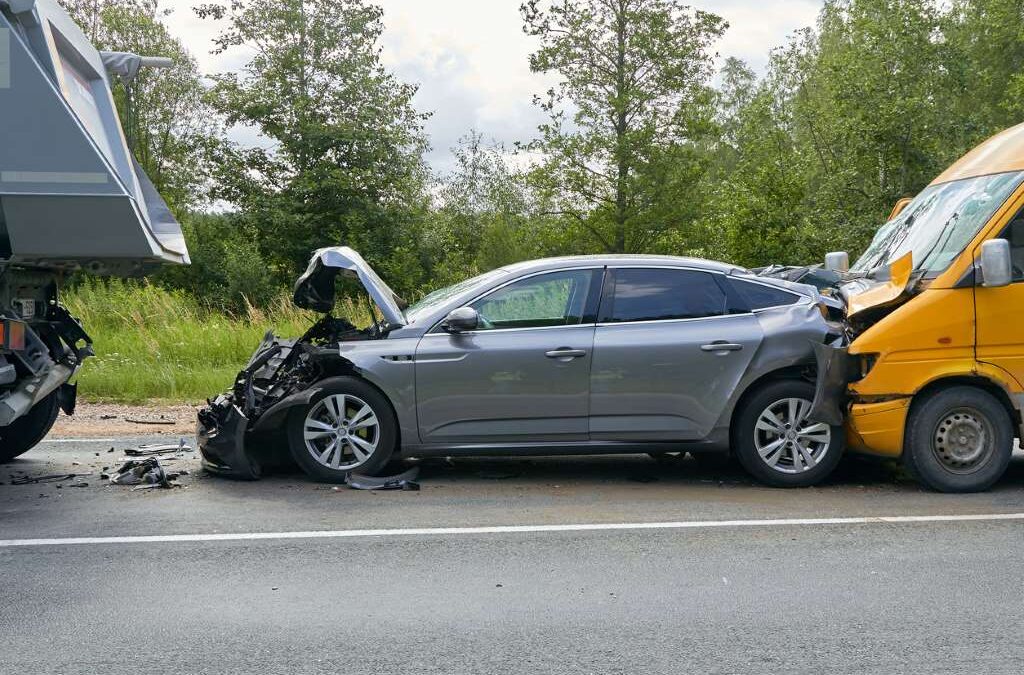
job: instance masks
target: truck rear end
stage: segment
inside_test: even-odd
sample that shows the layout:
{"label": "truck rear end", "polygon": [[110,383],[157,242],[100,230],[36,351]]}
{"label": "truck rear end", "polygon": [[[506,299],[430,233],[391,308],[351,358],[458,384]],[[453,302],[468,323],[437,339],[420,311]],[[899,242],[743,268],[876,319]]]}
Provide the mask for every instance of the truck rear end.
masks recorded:
{"label": "truck rear end", "polygon": [[75,387],[68,384],[84,359],[92,355],[91,340],[81,325],[59,303],[59,284],[67,273],[79,270],[101,275],[136,276],[163,262],[188,264],[188,254],[179,224],[129,150],[112,95],[108,67],[133,74],[146,61],[132,54],[99,53],[55,0],[0,0],[0,277],[0,323],[5,338],[0,342],[0,462],[17,456],[42,439],[61,407],[69,413],[74,409]]}

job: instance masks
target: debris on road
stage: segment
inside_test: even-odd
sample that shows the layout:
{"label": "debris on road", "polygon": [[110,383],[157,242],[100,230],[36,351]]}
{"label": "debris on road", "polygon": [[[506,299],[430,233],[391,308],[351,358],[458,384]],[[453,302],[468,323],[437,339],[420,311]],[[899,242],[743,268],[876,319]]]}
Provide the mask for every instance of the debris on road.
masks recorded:
{"label": "debris on road", "polygon": [[168,489],[181,486],[175,480],[182,475],[186,475],[187,471],[167,473],[160,464],[157,458],[150,458],[142,460],[129,460],[118,469],[109,479],[111,484],[124,485],[134,485],[133,490],[160,488]]}
{"label": "debris on road", "polygon": [[53,474],[38,475],[36,476],[28,475],[16,477],[11,480],[11,485],[21,485],[56,482],[58,483],[79,477],[91,475],[91,472],[87,473],[75,473]]}
{"label": "debris on road", "polygon": [[173,425],[177,423],[177,419],[169,419],[162,416],[159,418],[144,418],[126,417],[125,421],[133,424],[150,425]]}
{"label": "debris on road", "polygon": [[157,455],[171,453],[192,452],[192,447],[186,444],[183,437],[177,444],[171,443],[157,443],[140,445],[135,448],[129,448],[124,450],[125,454],[133,457]]}
{"label": "debris on road", "polygon": [[389,490],[420,491],[420,486],[416,479],[419,473],[419,467],[417,466],[394,476],[380,477],[368,476],[352,473],[346,477],[346,483],[351,489],[366,490]]}

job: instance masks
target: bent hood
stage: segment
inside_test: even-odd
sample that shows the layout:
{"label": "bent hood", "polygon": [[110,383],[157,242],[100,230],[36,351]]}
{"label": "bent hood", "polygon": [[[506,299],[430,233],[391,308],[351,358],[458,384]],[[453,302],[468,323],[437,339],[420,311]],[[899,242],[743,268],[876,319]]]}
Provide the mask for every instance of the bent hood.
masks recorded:
{"label": "bent hood", "polygon": [[912,254],[908,253],[889,264],[883,279],[859,279],[841,284],[839,288],[847,303],[847,317],[853,319],[864,314],[868,310],[885,307],[899,302],[907,291],[913,268]]}
{"label": "bent hood", "polygon": [[387,285],[355,250],[345,246],[321,248],[315,251],[306,270],[296,282],[294,287],[293,302],[299,307],[325,313],[332,312],[336,302],[335,280],[339,274],[358,279],[391,327],[403,326],[407,323],[402,310],[403,302]]}

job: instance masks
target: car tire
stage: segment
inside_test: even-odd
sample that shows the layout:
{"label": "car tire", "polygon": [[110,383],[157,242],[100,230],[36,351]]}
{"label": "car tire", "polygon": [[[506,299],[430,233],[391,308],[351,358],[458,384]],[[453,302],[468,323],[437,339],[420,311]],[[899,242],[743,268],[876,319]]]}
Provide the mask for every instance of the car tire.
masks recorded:
{"label": "car tire", "polygon": [[59,411],[59,389],[47,396],[33,407],[25,414],[6,427],[0,427],[0,463],[5,463],[26,452],[42,441],[52,428],[57,418]]}
{"label": "car tire", "polygon": [[993,395],[979,388],[968,386],[954,386],[928,394],[913,403],[907,422],[902,461],[909,474],[926,486],[939,492],[958,493],[983,491],[989,488],[1004,474],[1012,455],[1014,435],[1011,417],[1000,401]]}
{"label": "car tire", "polygon": [[731,431],[732,451],[744,469],[758,481],[774,487],[804,487],[816,484],[828,476],[838,464],[844,447],[843,431],[842,427],[806,422],[805,418],[814,397],[815,386],[803,380],[779,380],[764,385],[745,398],[735,416]]}
{"label": "car tire", "polygon": [[318,383],[321,390],[307,405],[298,406],[291,411],[287,420],[289,449],[294,460],[305,473],[322,482],[344,483],[349,473],[373,475],[388,463],[397,445],[397,420],[389,401],[381,392],[365,381],[355,377],[335,377]]}

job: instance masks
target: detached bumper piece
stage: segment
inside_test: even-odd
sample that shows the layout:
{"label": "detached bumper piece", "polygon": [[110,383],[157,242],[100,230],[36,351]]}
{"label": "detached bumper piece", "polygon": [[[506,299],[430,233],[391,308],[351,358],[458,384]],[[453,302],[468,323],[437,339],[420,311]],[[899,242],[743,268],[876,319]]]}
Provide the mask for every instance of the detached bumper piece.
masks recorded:
{"label": "detached bumper piece", "polygon": [[255,480],[260,478],[261,470],[259,463],[247,454],[245,448],[245,439],[249,420],[241,410],[227,397],[222,395],[213,400],[208,406],[199,411],[196,435],[204,469],[213,473],[244,480]]}

